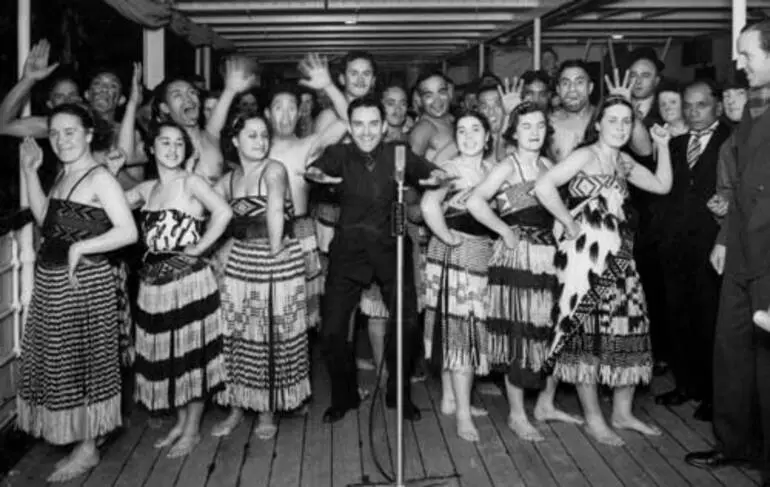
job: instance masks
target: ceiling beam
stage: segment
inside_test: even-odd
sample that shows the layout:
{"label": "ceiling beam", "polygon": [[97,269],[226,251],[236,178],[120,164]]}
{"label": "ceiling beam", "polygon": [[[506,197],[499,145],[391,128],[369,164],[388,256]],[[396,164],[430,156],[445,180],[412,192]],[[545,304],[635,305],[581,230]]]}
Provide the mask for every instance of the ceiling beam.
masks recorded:
{"label": "ceiling beam", "polygon": [[399,33],[393,32],[382,33],[374,32],[352,33],[314,33],[292,32],[293,33],[238,34],[230,35],[222,34],[224,38],[235,42],[239,42],[251,40],[275,40],[284,39],[291,40],[300,38],[309,40],[334,39],[344,40],[355,39],[369,39],[375,40],[382,39],[396,39],[400,40],[417,39],[434,39],[438,38],[467,39],[479,38],[483,35],[482,33],[470,32],[410,32]]}
{"label": "ceiling beam", "polygon": [[434,22],[439,23],[464,22],[511,22],[525,17],[511,13],[486,13],[482,12],[452,13],[394,13],[372,14],[365,13],[337,14],[288,14],[284,15],[272,14],[261,14],[252,12],[241,15],[214,16],[190,15],[192,20],[209,25],[216,29],[215,25],[230,24],[234,25],[243,24],[255,25],[260,24],[307,24],[336,23],[343,24],[347,21],[353,20],[359,23],[413,23]]}
{"label": "ceiling beam", "polygon": [[482,31],[496,29],[498,24],[490,23],[461,23],[448,25],[436,24],[421,24],[423,23],[393,25],[389,24],[364,24],[348,25],[344,24],[306,25],[299,26],[293,23],[281,25],[249,25],[227,26],[214,26],[214,30],[220,34],[235,33],[276,32],[326,32],[330,33],[365,32],[403,32],[409,30],[422,32],[435,31]]}
{"label": "ceiling beam", "polygon": [[301,10],[307,11],[312,10],[326,11],[339,10],[365,11],[370,10],[414,9],[465,9],[469,10],[488,9],[508,10],[513,9],[531,9],[541,6],[542,0],[476,0],[470,1],[464,0],[328,0],[286,0],[282,1],[177,1],[175,6],[177,10],[185,12],[219,12]]}
{"label": "ceiling beam", "polygon": [[547,32],[573,31],[590,30],[597,30],[607,32],[613,32],[621,30],[638,30],[664,32],[668,30],[689,29],[704,30],[730,28],[729,22],[721,21],[705,22],[701,21],[691,22],[680,22],[652,22],[648,23],[642,22],[614,22],[610,24],[598,22],[571,22],[548,28]]}
{"label": "ceiling beam", "polygon": [[[366,50],[379,55],[390,53],[399,53],[436,52],[448,52],[452,46],[378,46]],[[276,54],[284,54],[288,52],[304,56],[312,51],[300,46],[293,46],[271,47],[266,48],[258,46],[244,46],[239,49],[239,52],[244,52],[260,53],[268,56]],[[323,54],[330,55],[336,53],[346,53],[350,51],[350,46],[326,46],[325,48],[317,51]]]}
{"label": "ceiling beam", "polygon": [[402,46],[406,47],[433,46],[455,46],[467,43],[462,39],[427,39],[407,40],[391,39],[387,40],[367,41],[364,46],[360,41],[353,39],[326,40],[304,39],[298,40],[294,40],[286,40],[266,41],[256,40],[242,41],[235,43],[237,47],[247,47],[254,46],[266,48],[295,46],[314,51],[321,50],[328,46],[343,47],[350,49],[365,47],[367,50],[378,46]]}
{"label": "ceiling beam", "polygon": [[[727,10],[711,9],[713,10],[694,11],[680,10],[672,11],[667,14],[661,14],[659,9],[652,13],[658,14],[653,22],[666,21],[721,21],[730,22],[731,18],[731,11]],[[627,13],[617,15],[613,17],[613,23],[621,21],[644,21],[649,12],[642,10],[628,10]],[[588,12],[579,14],[567,20],[568,22],[601,21],[602,10]]]}
{"label": "ceiling beam", "polygon": [[[621,0],[610,5],[614,9],[632,9],[636,10],[645,9],[662,9],[674,7],[678,9],[712,9],[716,8],[731,9],[733,0],[677,0],[673,1],[669,0]],[[767,4],[765,0],[747,0],[748,7],[759,7]]]}
{"label": "ceiling beam", "polygon": [[[566,38],[576,37],[585,38],[602,38],[606,39],[611,35],[620,35],[639,38],[650,37],[660,37],[664,38],[669,36],[688,37],[693,37],[716,32],[718,31],[688,30],[641,31],[623,30],[616,30],[614,29],[605,33],[584,31],[586,32],[575,31],[567,32],[547,32],[543,33],[543,39]],[[731,26],[726,26],[724,31],[729,32]]]}

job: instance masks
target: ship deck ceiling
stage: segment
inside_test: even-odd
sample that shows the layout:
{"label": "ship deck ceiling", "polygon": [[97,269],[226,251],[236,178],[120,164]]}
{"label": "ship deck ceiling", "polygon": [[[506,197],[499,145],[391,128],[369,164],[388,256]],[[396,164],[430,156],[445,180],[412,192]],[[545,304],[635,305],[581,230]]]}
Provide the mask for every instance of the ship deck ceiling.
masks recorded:
{"label": "ship deck ceiling", "polygon": [[[296,61],[309,51],[321,52],[337,57],[352,49],[365,49],[373,53],[380,62],[401,64],[407,61],[440,62],[467,51],[481,43],[503,46],[530,46],[534,19],[540,17],[542,22],[542,42],[546,45],[581,45],[589,42],[604,42],[613,34],[617,41],[654,45],[699,36],[729,33],[732,25],[732,0],[726,0],[432,0],[340,0],[218,1],[176,0],[175,7],[194,21],[208,26],[223,37],[233,42],[239,52],[256,57],[263,63]],[[747,0],[747,18],[751,21],[770,16],[770,0]]]}

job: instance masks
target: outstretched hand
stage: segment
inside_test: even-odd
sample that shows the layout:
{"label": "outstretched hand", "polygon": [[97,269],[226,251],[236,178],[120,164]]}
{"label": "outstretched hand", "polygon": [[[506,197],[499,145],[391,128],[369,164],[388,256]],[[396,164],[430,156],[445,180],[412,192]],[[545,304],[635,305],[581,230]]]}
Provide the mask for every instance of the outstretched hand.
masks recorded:
{"label": "outstretched hand", "polygon": [[653,141],[658,147],[667,148],[668,144],[671,139],[671,133],[666,127],[656,124],[650,128],[650,134]]}
{"label": "outstretched hand", "polygon": [[632,97],[631,94],[631,88],[633,83],[630,76],[630,71],[626,71],[621,82],[618,68],[613,68],[613,76],[612,80],[608,75],[605,75],[604,79],[608,89],[609,94],[615,96],[620,96],[631,102]]}
{"label": "outstretched hand", "polygon": [[35,81],[39,81],[49,76],[59,65],[59,62],[49,65],[50,45],[48,41],[43,39],[32,47],[27,57],[23,70],[23,76],[28,79]]}
{"label": "outstretched hand", "polygon": [[142,104],[142,78],[143,74],[142,63],[136,61],[133,65],[133,71],[130,95],[129,98],[128,103],[136,107]]}
{"label": "outstretched hand", "polygon": [[241,93],[251,88],[256,82],[256,64],[253,60],[242,57],[232,57],[226,60],[225,67],[225,89],[237,93]]}
{"label": "outstretched hand", "polygon": [[298,64],[298,70],[308,79],[303,79],[299,80],[299,84],[305,87],[315,90],[322,90],[332,84],[332,80],[328,64],[328,60],[326,56],[322,56],[316,53],[310,53]]}
{"label": "outstretched hand", "polygon": [[333,177],[328,175],[319,169],[315,167],[311,167],[304,173],[304,177],[308,180],[320,184],[329,184],[329,185],[342,183],[343,179],[340,177]]}
{"label": "outstretched hand", "polygon": [[29,173],[35,173],[41,167],[43,160],[43,153],[41,148],[33,137],[26,137],[21,145],[20,162],[22,170],[23,170]]}
{"label": "outstretched hand", "polygon": [[517,77],[505,78],[502,85],[497,88],[503,104],[505,114],[509,115],[517,106],[521,104],[523,100],[524,80]]}

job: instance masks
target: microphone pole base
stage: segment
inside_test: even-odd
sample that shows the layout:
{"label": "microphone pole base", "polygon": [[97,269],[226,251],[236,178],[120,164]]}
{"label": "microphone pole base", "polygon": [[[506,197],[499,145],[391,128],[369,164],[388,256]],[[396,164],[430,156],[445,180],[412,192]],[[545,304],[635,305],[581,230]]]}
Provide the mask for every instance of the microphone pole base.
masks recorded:
{"label": "microphone pole base", "polygon": [[393,481],[367,482],[366,478],[360,483],[348,484],[348,487],[372,487],[376,486],[389,487],[458,487],[460,484],[459,480],[460,476],[456,474],[454,475],[426,477],[421,478],[404,480],[403,485],[398,485]]}

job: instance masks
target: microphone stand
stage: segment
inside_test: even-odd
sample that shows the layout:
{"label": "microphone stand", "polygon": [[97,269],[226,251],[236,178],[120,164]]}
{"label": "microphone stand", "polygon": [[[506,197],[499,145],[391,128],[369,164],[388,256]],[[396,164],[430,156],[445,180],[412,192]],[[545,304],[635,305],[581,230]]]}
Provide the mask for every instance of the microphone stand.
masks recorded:
{"label": "microphone stand", "polygon": [[[409,379],[404,377],[403,356],[403,278],[404,256],[404,243],[406,232],[406,215],[404,199],[405,186],[404,181],[406,153],[406,147],[398,144],[395,148],[396,171],[395,176],[397,187],[397,198],[394,210],[393,221],[393,232],[396,238],[396,377],[396,459],[395,484],[390,481],[386,483],[371,483],[366,481],[359,484],[353,484],[349,487],[373,486],[377,485],[399,487],[406,487],[404,480],[404,422],[403,418],[404,402],[404,381]],[[427,477],[410,480],[408,486],[413,487],[449,487],[447,481],[459,477],[456,473],[451,475],[436,477]],[[372,397],[373,403],[377,398]],[[371,453],[375,455],[373,447]]]}

